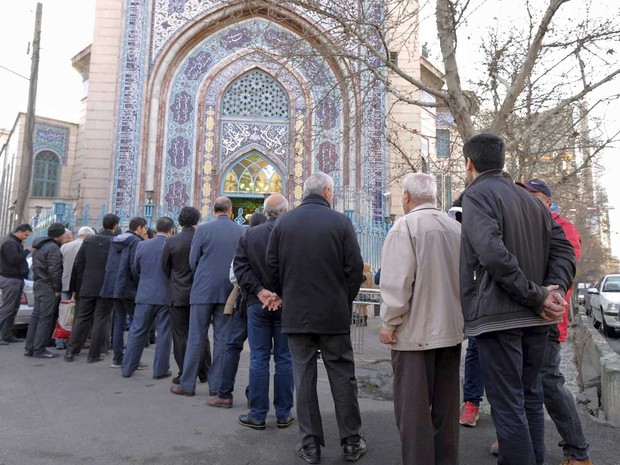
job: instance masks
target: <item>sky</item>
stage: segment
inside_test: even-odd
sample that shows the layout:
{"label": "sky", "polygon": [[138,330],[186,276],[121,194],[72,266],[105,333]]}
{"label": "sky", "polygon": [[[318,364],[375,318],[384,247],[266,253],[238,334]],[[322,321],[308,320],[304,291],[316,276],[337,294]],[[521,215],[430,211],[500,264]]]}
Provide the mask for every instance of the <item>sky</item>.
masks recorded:
{"label": "sky", "polygon": [[[94,12],[95,0],[40,0],[43,6],[40,64],[36,111],[37,115],[77,122],[82,94],[81,76],[71,67],[71,58],[91,43],[94,25]],[[35,0],[6,1],[0,20],[0,81],[0,128],[11,129],[19,111],[26,112],[30,69],[29,45],[33,39],[36,5]],[[608,150],[603,156],[604,175],[601,181],[607,190],[610,206],[616,208],[609,211],[612,230],[612,252],[620,258],[620,183],[618,179],[620,172],[620,149]],[[429,42],[431,49],[439,50],[433,43],[435,33],[434,20],[427,9],[422,13],[421,42]],[[604,115],[609,133],[620,126],[620,101]],[[467,74],[463,50],[477,48],[477,44],[473,40],[471,44],[461,44],[459,63],[463,69],[462,76]],[[503,0],[502,12],[509,10],[513,0]],[[488,21],[492,22],[496,13],[487,9]],[[485,8],[476,10],[476,15],[484,14]],[[618,0],[600,0],[599,5]],[[616,92],[620,85],[618,79],[615,84]],[[573,8],[569,2],[566,7]],[[479,1],[483,6],[486,1]]]}

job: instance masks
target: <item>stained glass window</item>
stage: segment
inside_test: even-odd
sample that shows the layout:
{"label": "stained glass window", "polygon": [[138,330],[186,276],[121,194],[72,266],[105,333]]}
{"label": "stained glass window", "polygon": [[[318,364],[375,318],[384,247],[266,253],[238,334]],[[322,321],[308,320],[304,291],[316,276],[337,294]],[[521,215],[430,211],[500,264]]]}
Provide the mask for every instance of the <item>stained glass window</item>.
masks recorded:
{"label": "stained glass window", "polygon": [[289,115],[289,100],[285,89],[274,79],[268,74],[260,70],[256,69],[245,74],[231,84],[224,94],[222,102],[222,116],[258,117],[276,119],[287,119]]}
{"label": "stained glass window", "polygon": [[50,151],[42,151],[35,156],[32,186],[32,196],[39,197],[56,197],[58,194],[58,187],[60,175],[60,159],[56,154]]}
{"label": "stained glass window", "polygon": [[283,184],[281,175],[275,167],[262,157],[256,153],[252,153],[239,161],[225,174],[223,194],[244,195],[260,195],[277,192],[280,193],[283,191]]}

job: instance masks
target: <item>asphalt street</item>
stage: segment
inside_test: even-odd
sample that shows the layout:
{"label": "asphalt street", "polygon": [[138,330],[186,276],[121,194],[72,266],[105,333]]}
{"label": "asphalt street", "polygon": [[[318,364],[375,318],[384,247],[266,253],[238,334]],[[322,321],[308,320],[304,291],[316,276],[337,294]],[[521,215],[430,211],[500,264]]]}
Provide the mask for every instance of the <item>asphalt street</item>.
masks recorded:
{"label": "asphalt street", "polygon": [[[49,360],[24,358],[22,343],[0,348],[0,465],[47,465],[182,464],[186,465],[245,464],[277,465],[304,464],[294,453],[298,437],[297,423],[285,430],[277,430],[274,415],[269,415],[267,431],[253,431],[237,424],[238,416],[247,411],[243,394],[238,396],[232,409],[226,410],[207,407],[208,387],[199,383],[195,397],[179,397],[169,393],[170,379],[153,381],[150,369],[136,372],[132,378],[122,379],[119,369],[110,368],[111,356],[101,363],[87,364],[85,355],[78,356],[74,363],[66,363],[60,358]],[[372,323],[365,331],[364,352],[359,355],[358,372],[364,435],[368,442],[368,453],[358,463],[389,465],[400,464],[400,442],[394,422],[392,401],[371,381],[377,374],[389,375],[389,361],[375,354],[390,355],[378,346]],[[486,405],[476,428],[461,428],[461,465],[483,465],[497,463],[487,449],[495,437],[491,419]],[[620,464],[619,429],[584,417],[586,434],[591,443],[594,463],[600,465],[616,465]],[[318,390],[327,442],[322,452],[322,464],[345,464],[339,442],[327,376],[321,366]],[[547,421],[547,464],[559,464],[562,459],[558,436],[552,423]],[[236,392],[242,393],[247,382],[249,357],[246,349],[242,355]],[[153,349],[145,349],[143,360],[152,366]]]}

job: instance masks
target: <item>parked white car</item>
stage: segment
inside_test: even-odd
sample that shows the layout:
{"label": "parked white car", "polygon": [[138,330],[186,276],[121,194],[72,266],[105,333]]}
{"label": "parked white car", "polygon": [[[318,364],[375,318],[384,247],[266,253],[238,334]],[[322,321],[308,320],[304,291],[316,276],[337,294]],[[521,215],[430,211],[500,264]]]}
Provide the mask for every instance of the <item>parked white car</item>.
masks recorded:
{"label": "parked white car", "polygon": [[620,329],[620,274],[614,274],[603,277],[599,282],[596,287],[587,289],[590,297],[590,304],[594,321],[593,323],[596,328],[601,328],[605,336],[612,336],[616,335],[616,329]]}

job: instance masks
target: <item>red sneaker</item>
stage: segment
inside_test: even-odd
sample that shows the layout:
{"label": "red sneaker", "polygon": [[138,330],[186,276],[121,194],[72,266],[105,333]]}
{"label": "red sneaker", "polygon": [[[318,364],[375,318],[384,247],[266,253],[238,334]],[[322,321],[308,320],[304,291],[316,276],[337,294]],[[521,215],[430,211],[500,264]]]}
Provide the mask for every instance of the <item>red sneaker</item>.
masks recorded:
{"label": "red sneaker", "polygon": [[463,412],[460,417],[459,422],[462,425],[469,427],[475,427],[477,423],[479,416],[479,407],[466,400]]}

